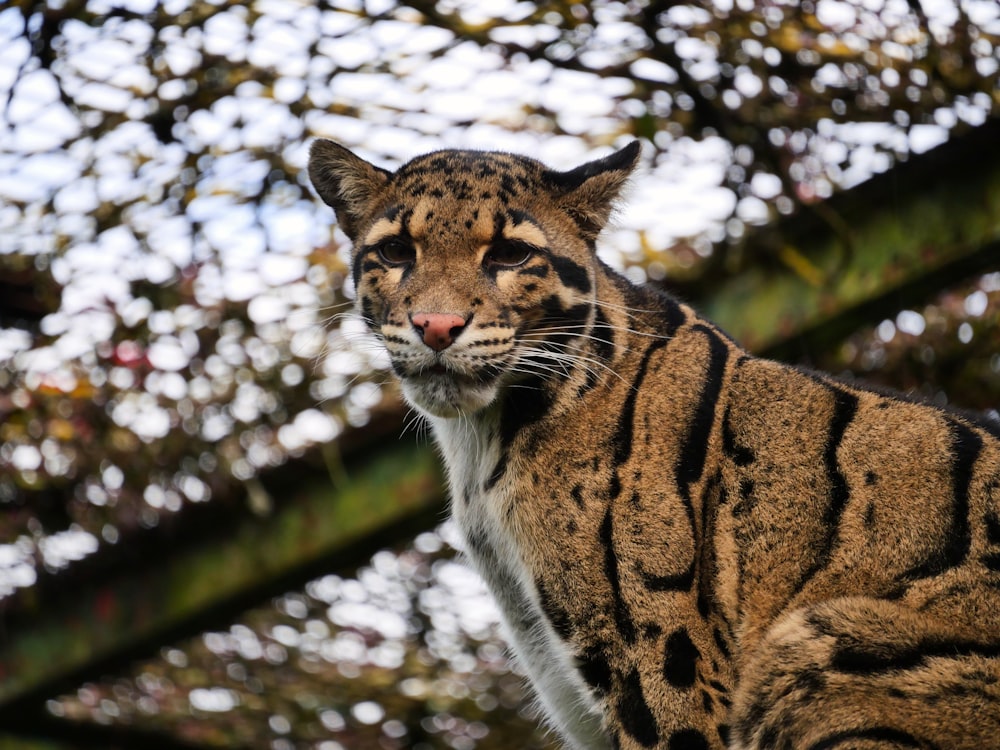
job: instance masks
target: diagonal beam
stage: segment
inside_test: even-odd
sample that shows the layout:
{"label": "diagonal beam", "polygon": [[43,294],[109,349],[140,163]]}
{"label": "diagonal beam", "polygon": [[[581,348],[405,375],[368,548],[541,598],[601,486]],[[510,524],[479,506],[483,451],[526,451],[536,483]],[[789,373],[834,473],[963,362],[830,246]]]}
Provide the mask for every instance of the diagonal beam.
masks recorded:
{"label": "diagonal beam", "polygon": [[30,619],[10,624],[0,634],[0,728],[20,712],[65,689],[72,689],[89,677],[124,667],[131,658],[154,653],[158,645],[214,627],[224,626],[241,611],[271,596],[287,591],[315,575],[359,565],[378,547],[400,541],[433,524],[443,511],[443,481],[432,448],[402,443],[388,446],[335,487],[326,472],[297,468],[297,477],[284,472],[266,488],[275,501],[271,515],[232,519],[232,530],[224,526],[202,536],[198,542],[167,555],[150,555],[146,565],[120,570],[91,586],[60,593],[58,601],[41,602]]}
{"label": "diagonal beam", "polygon": [[864,323],[923,303],[936,292],[984,271],[1000,270],[1000,120],[993,120],[827,201],[790,220],[751,233],[743,252],[753,265],[716,284],[695,304],[749,349],[779,358],[796,359],[843,339]]}

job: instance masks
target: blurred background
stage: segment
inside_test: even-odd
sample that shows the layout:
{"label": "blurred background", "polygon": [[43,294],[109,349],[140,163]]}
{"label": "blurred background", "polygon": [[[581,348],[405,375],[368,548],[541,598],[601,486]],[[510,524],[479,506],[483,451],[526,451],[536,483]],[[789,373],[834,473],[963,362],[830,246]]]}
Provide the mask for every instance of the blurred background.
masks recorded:
{"label": "blurred background", "polygon": [[304,168],[310,138],[331,137],[389,168],[430,149],[460,147],[514,150],[564,169],[641,138],[643,166],[601,249],[603,259],[636,281],[658,284],[695,304],[753,351],[997,416],[1000,395],[1000,7],[995,0],[527,1],[197,0],[16,0],[0,5],[0,749],[143,748],[514,750],[556,747],[539,728],[521,677],[505,655],[494,606],[477,577],[456,558],[440,472],[426,429],[401,404],[382,357],[352,313],[347,241],[308,188]]}

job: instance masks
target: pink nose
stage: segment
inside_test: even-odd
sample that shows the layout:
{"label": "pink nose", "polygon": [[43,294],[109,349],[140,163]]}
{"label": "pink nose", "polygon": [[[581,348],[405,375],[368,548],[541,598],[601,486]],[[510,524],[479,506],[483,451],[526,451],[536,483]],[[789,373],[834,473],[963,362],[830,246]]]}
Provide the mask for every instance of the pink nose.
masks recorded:
{"label": "pink nose", "polygon": [[421,333],[424,343],[435,351],[442,351],[451,345],[467,324],[467,320],[461,316],[455,314],[441,313],[416,313],[411,316],[411,322]]}

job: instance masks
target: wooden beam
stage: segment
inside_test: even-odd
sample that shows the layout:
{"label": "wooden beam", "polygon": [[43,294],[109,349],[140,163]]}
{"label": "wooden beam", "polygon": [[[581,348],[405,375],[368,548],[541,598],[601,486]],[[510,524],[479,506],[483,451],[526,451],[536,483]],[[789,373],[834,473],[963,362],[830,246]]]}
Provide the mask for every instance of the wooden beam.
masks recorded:
{"label": "wooden beam", "polygon": [[213,627],[223,627],[242,610],[294,587],[313,576],[363,563],[378,546],[396,543],[433,524],[443,510],[443,479],[432,447],[407,442],[390,444],[364,465],[350,471],[339,487],[323,472],[313,472],[281,486],[265,486],[274,501],[274,511],[264,517],[250,515],[233,521],[235,528],[217,528],[192,545],[169,555],[149,555],[148,565],[118,571],[96,584],[76,591],[62,591],[59,601],[43,602],[30,616],[0,631],[0,724],[21,706],[34,704],[97,674],[124,666],[133,657],[154,653],[158,645]]}
{"label": "wooden beam", "polygon": [[977,273],[1000,269],[1000,138],[1000,121],[995,120],[812,208],[804,208],[801,216],[751,233],[742,251],[749,265],[714,286],[696,305],[750,350],[792,359],[841,339],[864,323],[926,301],[930,295]]}
{"label": "wooden beam", "polygon": [[0,750],[73,750],[72,746],[70,745],[42,740],[27,739],[23,737],[0,733]]}

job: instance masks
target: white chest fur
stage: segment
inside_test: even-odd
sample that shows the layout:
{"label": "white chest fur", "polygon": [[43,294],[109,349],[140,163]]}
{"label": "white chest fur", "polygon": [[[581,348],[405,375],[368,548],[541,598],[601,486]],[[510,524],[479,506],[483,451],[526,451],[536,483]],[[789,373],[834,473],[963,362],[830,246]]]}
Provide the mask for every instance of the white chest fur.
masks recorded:
{"label": "white chest fur", "polygon": [[511,488],[515,481],[507,475],[491,485],[489,478],[500,456],[499,444],[490,437],[492,425],[467,418],[450,419],[430,417],[446,465],[451,491],[453,517],[467,545],[469,557],[486,582],[499,606],[513,651],[528,675],[549,721],[570,746],[579,750],[607,750],[611,744],[601,728],[600,707],[578,671],[573,654],[555,632],[541,608],[533,574],[525,564],[525,556],[511,528],[507,508],[513,500]]}

